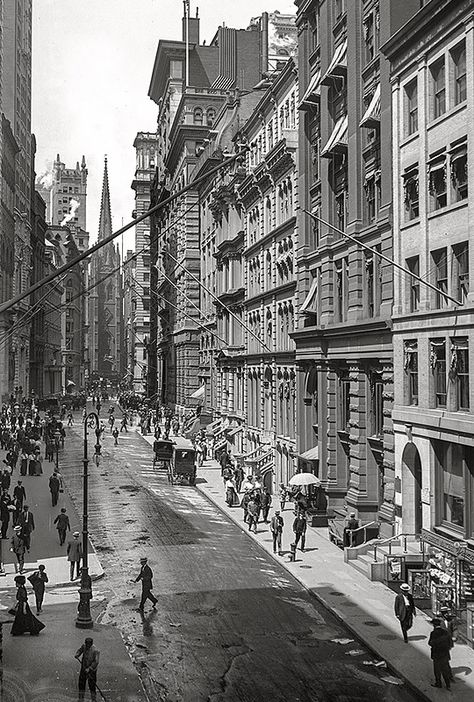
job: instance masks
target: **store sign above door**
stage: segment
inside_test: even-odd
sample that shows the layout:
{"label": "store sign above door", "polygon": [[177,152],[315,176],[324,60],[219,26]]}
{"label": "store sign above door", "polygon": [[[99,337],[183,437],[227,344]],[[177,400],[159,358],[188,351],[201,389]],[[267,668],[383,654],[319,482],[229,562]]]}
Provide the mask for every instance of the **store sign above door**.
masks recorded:
{"label": "store sign above door", "polygon": [[468,562],[474,565],[474,550],[469,549],[466,543],[462,541],[452,541],[422,528],[421,534],[421,538],[425,543],[443,550],[460,559]]}

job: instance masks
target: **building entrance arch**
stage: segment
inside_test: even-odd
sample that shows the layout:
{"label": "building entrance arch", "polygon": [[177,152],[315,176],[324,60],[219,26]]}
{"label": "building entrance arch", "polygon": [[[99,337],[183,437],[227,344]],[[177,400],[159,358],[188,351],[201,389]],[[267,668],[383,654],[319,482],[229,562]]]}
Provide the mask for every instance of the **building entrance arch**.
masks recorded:
{"label": "building entrance arch", "polygon": [[411,442],[405,446],[402,457],[402,528],[404,532],[415,533],[420,533],[422,526],[422,504],[421,500],[422,482],[422,466],[420,456],[417,447]]}

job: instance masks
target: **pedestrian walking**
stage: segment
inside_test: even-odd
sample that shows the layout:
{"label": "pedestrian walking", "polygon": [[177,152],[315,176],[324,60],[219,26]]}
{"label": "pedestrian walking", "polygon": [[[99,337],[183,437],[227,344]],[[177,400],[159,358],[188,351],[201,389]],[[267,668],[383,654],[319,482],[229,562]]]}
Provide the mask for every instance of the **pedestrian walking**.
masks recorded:
{"label": "pedestrian walking", "polygon": [[45,626],[42,622],[33,615],[28,603],[28,597],[25,585],[26,580],[24,575],[17,575],[15,578],[15,583],[17,587],[17,591],[16,595],[17,603],[15,609],[15,617],[11,631],[11,635],[16,636],[21,635],[27,631],[32,635],[38,635]]}
{"label": "pedestrian walking", "polygon": [[62,546],[66,540],[66,532],[71,530],[71,526],[69,522],[69,518],[66,513],[66,508],[62,507],[60,512],[52,524],[57,524],[56,528],[58,531],[59,541],[59,545]]}
{"label": "pedestrian walking", "polygon": [[244,492],[252,491],[254,487],[251,475],[247,475],[249,476],[246,476],[242,483],[241,488]]}
{"label": "pedestrian walking", "polygon": [[235,484],[230,476],[225,482],[226,496],[226,502],[229,507],[238,506],[239,500],[236,489]]}
{"label": "pedestrian walking", "polygon": [[9,490],[11,483],[11,475],[10,471],[6,468],[5,468],[2,473],[0,479],[0,488],[7,491]]}
{"label": "pedestrian walking", "polygon": [[35,528],[34,516],[29,510],[29,506],[25,504],[23,507],[23,511],[20,514],[19,521],[18,523],[21,528],[22,537],[24,541],[26,549],[29,553],[31,544],[31,535]]}
{"label": "pedestrian walking", "polygon": [[13,500],[18,501],[20,505],[21,510],[26,499],[26,491],[22,483],[22,480],[18,480],[17,484],[13,491]]}
{"label": "pedestrian walking", "polygon": [[80,701],[84,700],[85,694],[86,682],[88,685],[92,701],[96,702],[97,677],[97,673],[100,657],[100,652],[93,644],[93,638],[87,637],[82,646],[76,652],[75,657],[81,664],[78,682],[79,698]]}
{"label": "pedestrian walking", "polygon": [[442,688],[442,680],[443,677],[447,691],[451,689],[451,683],[454,679],[450,665],[450,651],[453,646],[452,638],[448,631],[441,627],[441,620],[435,617],[431,622],[433,626],[433,630],[430,635],[428,643],[431,649],[431,658],[433,661],[433,666],[435,681],[432,687]]}
{"label": "pedestrian walking", "polygon": [[244,476],[244,472],[241,466],[237,465],[234,470],[234,479],[237,493],[238,492],[239,493],[241,489],[242,483]]}
{"label": "pedestrian walking", "polygon": [[259,510],[259,506],[256,500],[254,495],[251,495],[248,504],[247,509],[248,513],[247,517],[249,532],[253,527],[255,534],[257,531],[258,518]]}
{"label": "pedestrian walking", "polygon": [[307,527],[307,523],[305,515],[299,510],[293,523],[293,531],[295,535],[294,546],[297,547],[301,538],[301,543],[300,550],[304,553],[305,545],[305,540]]}
{"label": "pedestrian walking", "polygon": [[153,585],[152,584],[153,572],[147,562],[147,558],[144,557],[140,559],[141,568],[139,573],[134,582],[137,582],[141,580],[142,586],[142,592],[140,604],[138,608],[139,611],[143,611],[146,600],[149,599],[152,603],[154,609],[158,601],[152,592]]}
{"label": "pedestrian walking", "polygon": [[118,443],[119,431],[117,427],[114,427],[112,433],[112,435],[114,439],[114,445],[118,447]]}
{"label": "pedestrian walking", "polygon": [[54,507],[57,505],[58,501],[60,486],[60,482],[55,471],[49,478],[49,489],[51,494],[52,506]]}
{"label": "pedestrian walking", "polygon": [[125,413],[122,417],[120,429],[120,434],[124,428],[126,433],[128,433],[128,427],[127,429],[128,423],[127,416]]}
{"label": "pedestrian walking", "polygon": [[73,425],[73,422],[74,420],[72,412],[69,412],[67,416],[67,426],[69,427]]}
{"label": "pedestrian walking", "polygon": [[77,530],[73,534],[73,538],[68,542],[67,549],[67,559],[70,564],[70,579],[71,581],[75,580],[74,575],[76,569],[76,577],[79,578],[80,572],[80,562],[83,554],[81,541],[79,539],[80,534]]}
{"label": "pedestrian walking", "polygon": [[45,591],[45,584],[49,581],[44,565],[40,564],[37,571],[34,571],[28,578],[28,580],[32,585],[35,596],[36,606],[36,610],[37,614],[41,613],[42,607]]}
{"label": "pedestrian walking", "polygon": [[284,511],[286,502],[287,500],[287,490],[284,484],[280,482],[279,493],[280,508],[282,512]]}
{"label": "pedestrian walking", "polygon": [[282,552],[282,534],[284,525],[284,521],[280,514],[280,510],[276,510],[270,522],[270,530],[272,534],[273,542],[273,553],[276,553],[277,549],[280,556]]}
{"label": "pedestrian walking", "polygon": [[251,496],[249,492],[245,492],[241,500],[241,505],[243,509],[243,519],[244,523],[246,523],[248,519],[248,506],[250,499]]}
{"label": "pedestrian walking", "polygon": [[14,553],[16,557],[17,561],[15,564],[15,572],[22,574],[24,569],[25,545],[24,539],[22,538],[21,531],[22,531],[21,526],[16,525],[13,530],[14,532],[11,541],[11,546],[10,551]]}
{"label": "pedestrian walking", "polygon": [[404,641],[408,644],[408,637],[407,633],[413,624],[413,617],[416,616],[416,610],[413,597],[410,591],[410,586],[404,582],[400,587],[401,592],[396,595],[394,606],[395,616],[399,619]]}
{"label": "pedestrian walking", "polygon": [[1,532],[1,539],[7,539],[7,533],[11,515],[14,510],[15,509],[9,494],[4,490],[1,495],[0,500],[0,510]]}
{"label": "pedestrian walking", "polygon": [[43,460],[40,453],[40,449],[36,447],[35,452],[34,476],[39,476],[43,474],[42,464]]}
{"label": "pedestrian walking", "polygon": [[264,488],[263,492],[261,496],[261,502],[262,518],[265,523],[268,523],[268,516],[269,512],[272,502],[272,498],[268,488]]}

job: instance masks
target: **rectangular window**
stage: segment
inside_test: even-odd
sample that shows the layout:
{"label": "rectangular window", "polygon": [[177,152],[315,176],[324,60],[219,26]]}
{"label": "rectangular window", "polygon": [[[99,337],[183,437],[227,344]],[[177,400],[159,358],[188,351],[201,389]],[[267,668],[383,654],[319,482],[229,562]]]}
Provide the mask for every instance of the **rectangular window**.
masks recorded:
{"label": "rectangular window", "polygon": [[347,431],[349,426],[350,418],[350,380],[345,377],[339,377],[339,410],[340,430]]}
{"label": "rectangular window", "polygon": [[452,194],[452,201],[457,202],[468,198],[468,181],[467,144],[462,144],[451,154],[451,172]]}
{"label": "rectangular window", "polygon": [[343,322],[347,319],[348,296],[348,270],[347,259],[341,259],[335,263],[335,285],[334,310],[335,322]]}
{"label": "rectangular window", "polygon": [[418,405],[418,349],[416,341],[405,341],[404,348],[404,367],[407,378],[407,405]]}
{"label": "rectangular window", "polygon": [[435,440],[433,444],[437,467],[438,482],[441,504],[441,512],[438,519],[445,522],[464,534],[465,520],[465,497],[466,493],[465,466],[466,449],[462,445]]}
{"label": "rectangular window", "polygon": [[365,63],[369,63],[374,58],[375,52],[374,20],[374,16],[371,12],[363,21],[364,38],[365,48]]}
{"label": "rectangular window", "polygon": [[381,373],[374,373],[371,380],[371,386],[370,390],[371,394],[370,402],[371,412],[371,428],[370,426],[371,436],[382,437],[383,433],[384,418],[383,413],[383,383]]}
{"label": "rectangular window", "polygon": [[342,191],[336,195],[335,199],[336,217],[336,225],[341,231],[345,231],[346,219],[346,191]]}
{"label": "rectangular window", "polygon": [[451,57],[453,68],[453,92],[454,106],[466,100],[467,95],[466,82],[466,49],[465,42],[463,41],[451,51]]}
{"label": "rectangular window", "polygon": [[435,306],[437,309],[441,309],[447,306],[447,299],[443,293],[448,293],[448,273],[447,250],[448,249],[445,248],[432,252],[432,254],[434,281],[433,283],[438,290],[435,297]]}
{"label": "rectangular window", "polygon": [[447,205],[447,184],[446,161],[444,156],[429,164],[429,182],[430,204],[430,210],[433,211],[439,210]]}
{"label": "rectangular window", "polygon": [[345,11],[346,0],[334,0],[335,12],[335,20],[337,21]]}
{"label": "rectangular window", "polygon": [[[415,312],[419,310],[420,294],[420,282],[415,278],[408,275],[409,304],[409,308],[410,312]],[[406,266],[409,271],[418,277],[420,272],[419,255],[408,259],[406,259]]]}
{"label": "rectangular window", "polygon": [[456,292],[456,299],[465,304],[469,290],[469,246],[467,241],[460,244],[453,246],[453,271],[454,277],[453,284],[453,288]]}
{"label": "rectangular window", "polygon": [[447,394],[446,370],[446,342],[441,340],[433,340],[431,342],[430,361],[433,375],[435,402],[435,407],[444,408],[446,407]]}
{"label": "rectangular window", "polygon": [[445,71],[445,58],[443,56],[430,67],[432,90],[432,117],[437,118],[446,112],[446,94]]}
{"label": "rectangular window", "polygon": [[407,222],[419,217],[419,192],[418,167],[412,168],[406,171],[403,176],[404,201],[405,209],[405,219]]}
{"label": "rectangular window", "polygon": [[364,185],[366,204],[367,222],[370,223],[374,221],[376,217],[377,210],[376,203],[376,191],[375,176],[371,176],[370,178],[366,178]]}
{"label": "rectangular window", "polygon": [[406,119],[406,125],[405,134],[408,136],[414,133],[418,130],[418,115],[417,92],[417,80],[416,78],[405,86]]}
{"label": "rectangular window", "polygon": [[469,393],[469,351],[467,338],[463,339],[460,338],[451,340],[450,376],[453,382],[455,387],[456,409],[460,411],[468,411],[470,406]]}

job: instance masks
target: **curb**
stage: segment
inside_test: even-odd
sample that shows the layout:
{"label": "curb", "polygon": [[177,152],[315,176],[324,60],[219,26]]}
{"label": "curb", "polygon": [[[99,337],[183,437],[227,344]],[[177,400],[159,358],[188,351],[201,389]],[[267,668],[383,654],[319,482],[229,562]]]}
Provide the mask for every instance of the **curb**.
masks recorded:
{"label": "curb", "polygon": [[263,551],[282,567],[313,597],[321,604],[340,622],[352,633],[357,640],[361,641],[368,650],[376,657],[385,661],[388,670],[404,681],[407,687],[425,702],[432,702],[432,699],[428,697],[408,679],[405,676],[404,672],[398,669],[393,663],[386,660],[375,650],[371,644],[366,642],[359,633],[353,628],[348,620],[344,618],[342,614],[316,592],[308,587],[299,577],[288,568],[285,561],[280,560],[272,553],[265,548],[252,534],[249,530],[244,528],[241,523],[233,514],[228,512],[206,491],[201,488],[200,484],[196,484],[196,489],[214,505],[218,508],[221,513],[226,516]]}

